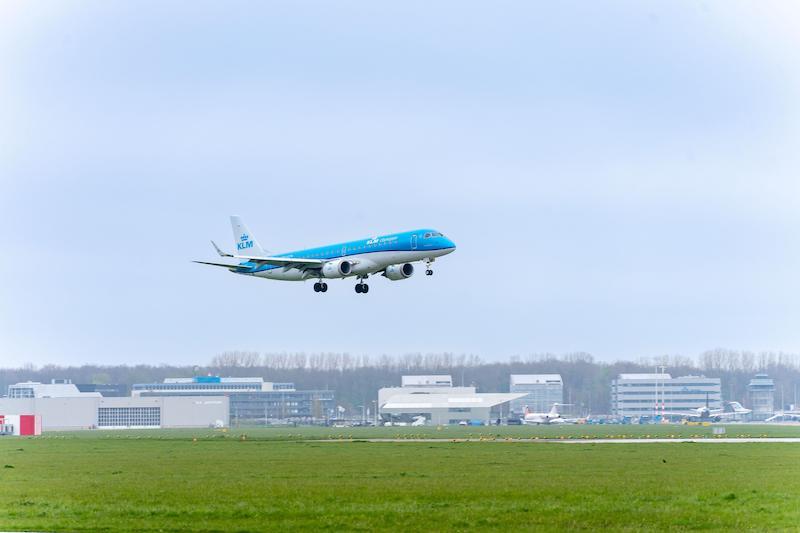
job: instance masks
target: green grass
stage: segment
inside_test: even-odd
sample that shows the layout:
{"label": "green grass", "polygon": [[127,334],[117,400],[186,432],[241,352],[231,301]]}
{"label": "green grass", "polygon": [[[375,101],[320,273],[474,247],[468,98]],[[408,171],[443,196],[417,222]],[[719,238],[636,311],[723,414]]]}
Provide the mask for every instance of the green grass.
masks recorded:
{"label": "green grass", "polygon": [[[443,439],[488,438],[558,439],[563,438],[713,438],[712,426],[692,426],[672,424],[668,425],[567,425],[466,427],[452,426],[439,428],[431,427],[326,428],[322,427],[249,427],[233,428],[225,433],[212,429],[108,431],[46,433],[46,437],[85,438],[148,438],[165,439],[195,437],[202,438],[221,437],[236,438],[244,434],[249,438],[258,440],[349,439],[386,438],[439,438]],[[800,425],[777,425],[727,424],[725,437],[800,437]]]}
{"label": "green grass", "polygon": [[[800,445],[779,443],[705,444],[534,444],[526,442],[416,443],[317,442],[304,439],[338,437],[338,430],[300,429],[273,429],[245,429],[246,440],[237,431],[84,432],[48,435],[42,438],[0,438],[0,530],[137,531],[182,530],[209,531],[288,530],[460,530],[603,529],[635,531],[673,529],[795,530],[800,522]],[[364,428],[360,436],[392,436],[418,428]],[[564,428],[499,428],[510,431],[553,430]]]}

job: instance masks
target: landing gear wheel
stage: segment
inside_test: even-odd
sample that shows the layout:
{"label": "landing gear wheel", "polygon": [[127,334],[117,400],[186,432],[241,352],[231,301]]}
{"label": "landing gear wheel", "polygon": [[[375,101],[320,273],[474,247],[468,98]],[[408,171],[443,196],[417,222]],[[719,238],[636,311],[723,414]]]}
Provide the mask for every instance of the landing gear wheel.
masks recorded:
{"label": "landing gear wheel", "polygon": [[432,276],[433,274],[433,270],[429,269],[426,270],[426,275],[428,276]]}
{"label": "landing gear wheel", "polygon": [[314,291],[316,292],[320,292],[321,290],[321,283],[317,282],[315,282],[314,285]]}
{"label": "landing gear wheel", "polygon": [[325,282],[321,283],[321,292],[327,292],[328,288],[327,283],[323,283]]}
{"label": "landing gear wheel", "polygon": [[369,287],[365,282],[360,282],[355,285],[355,292],[358,293],[366,293],[369,291]]}

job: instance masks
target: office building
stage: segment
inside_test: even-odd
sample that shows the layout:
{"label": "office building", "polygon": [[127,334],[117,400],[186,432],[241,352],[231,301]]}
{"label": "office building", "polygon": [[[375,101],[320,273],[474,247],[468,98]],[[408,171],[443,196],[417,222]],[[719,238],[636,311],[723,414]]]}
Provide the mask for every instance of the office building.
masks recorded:
{"label": "office building", "polygon": [[611,410],[614,415],[625,417],[657,416],[661,411],[690,413],[694,409],[707,405],[712,409],[722,408],[721,395],[721,382],[719,378],[709,378],[702,376],[685,376],[673,378],[668,373],[654,373],[652,374],[621,374],[611,383]]}
{"label": "office building", "polygon": [[541,374],[529,375],[511,374],[509,389],[511,393],[524,393],[523,397],[511,402],[511,412],[522,415],[526,406],[533,412],[541,413],[548,412],[555,403],[563,403],[563,382],[560,374]]}
{"label": "office building", "polygon": [[232,425],[294,423],[310,424],[323,423],[334,416],[334,391],[326,390],[296,390],[294,384],[267,382],[258,377],[233,377],[199,376],[191,378],[167,378],[163,383],[135,384],[132,388],[132,396],[137,397],[189,396],[224,395],[230,399],[230,419]]}

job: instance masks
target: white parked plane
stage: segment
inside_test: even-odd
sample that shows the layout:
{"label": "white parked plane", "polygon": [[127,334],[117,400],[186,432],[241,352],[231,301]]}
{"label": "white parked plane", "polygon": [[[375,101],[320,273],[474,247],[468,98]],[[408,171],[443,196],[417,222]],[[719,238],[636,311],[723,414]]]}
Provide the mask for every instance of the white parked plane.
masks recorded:
{"label": "white parked plane", "polygon": [[328,287],[324,279],[353,277],[358,280],[354,291],[358,293],[368,293],[369,287],[364,281],[371,275],[381,275],[392,281],[407,279],[414,273],[413,262],[425,262],[427,266],[426,275],[432,275],[431,263],[437,258],[453,252],[456,248],[455,243],[434,229],[422,229],[336,244],[281,254],[272,255],[263,249],[240,217],[231,216],[236,254],[225,253],[212,241],[214,247],[220,256],[240,260],[238,264],[199,261],[195,263],[223,267],[234,273],[276,280],[291,281],[318,280],[314,285],[315,292],[326,292]]}
{"label": "white parked plane", "polygon": [[525,424],[533,424],[538,425],[542,424],[563,423],[569,423],[558,411],[558,406],[565,406],[570,404],[554,403],[548,413],[537,413],[531,412],[527,405],[525,408],[524,415],[521,421]]}
{"label": "white parked plane", "polygon": [[724,407],[721,409],[711,409],[709,406],[709,399],[707,394],[705,406],[684,412],[658,412],[664,416],[679,416],[691,421],[705,421],[718,422],[728,418],[734,419],[749,414],[753,411],[743,407],[739,402],[733,401],[724,402]]}
{"label": "white parked plane", "polygon": [[765,422],[796,421],[800,421],[800,410],[795,410],[791,411],[783,411],[777,412],[772,416],[766,419],[765,418]]}

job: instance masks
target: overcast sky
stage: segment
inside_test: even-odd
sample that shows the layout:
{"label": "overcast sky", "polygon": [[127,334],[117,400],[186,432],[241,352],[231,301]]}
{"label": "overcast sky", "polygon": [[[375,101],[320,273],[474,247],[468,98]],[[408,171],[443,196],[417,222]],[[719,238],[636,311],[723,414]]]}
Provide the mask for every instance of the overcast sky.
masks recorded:
{"label": "overcast sky", "polygon": [[[101,363],[204,363],[223,350],[389,353],[449,351],[475,353],[489,359],[540,352],[587,351],[604,360],[664,354],[694,355],[708,348],[800,351],[800,112],[798,10],[789,2],[726,2],[713,2],[125,2],[2,2],[0,15],[0,365]],[[420,227],[435,227],[457,242],[458,251],[435,264],[435,277],[417,275],[404,282],[374,279],[368,296],[354,294],[352,281],[332,281],[326,294],[314,293],[310,283],[284,283],[238,276],[190,261],[216,258],[208,239],[232,248],[229,214],[241,214],[264,247],[276,252]]]}

